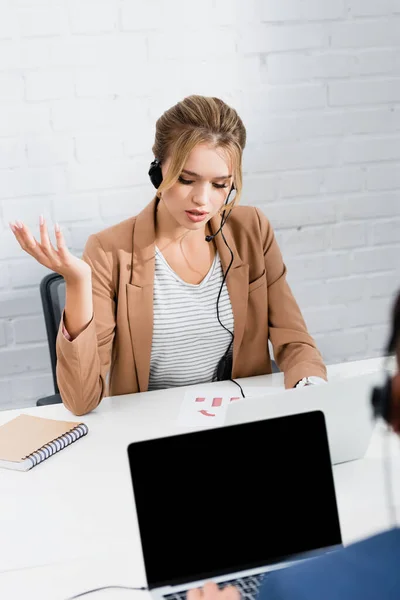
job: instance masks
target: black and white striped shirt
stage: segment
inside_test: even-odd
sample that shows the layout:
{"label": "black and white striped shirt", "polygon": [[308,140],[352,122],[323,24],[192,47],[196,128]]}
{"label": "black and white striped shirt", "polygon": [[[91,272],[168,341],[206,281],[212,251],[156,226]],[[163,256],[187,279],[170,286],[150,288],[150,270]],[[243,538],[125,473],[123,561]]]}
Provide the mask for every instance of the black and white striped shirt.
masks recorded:
{"label": "black and white striped shirt", "polygon": [[[190,284],[182,280],[171,268],[158,248],[156,248],[154,286],[154,320],[149,385],[149,390],[212,382],[215,376],[217,364],[226,351],[232,339],[231,335],[218,323],[216,303],[223,277],[222,267],[218,252],[208,273],[200,284]],[[226,284],[224,284],[219,303],[219,317],[224,326],[233,333],[234,322],[231,304]]]}

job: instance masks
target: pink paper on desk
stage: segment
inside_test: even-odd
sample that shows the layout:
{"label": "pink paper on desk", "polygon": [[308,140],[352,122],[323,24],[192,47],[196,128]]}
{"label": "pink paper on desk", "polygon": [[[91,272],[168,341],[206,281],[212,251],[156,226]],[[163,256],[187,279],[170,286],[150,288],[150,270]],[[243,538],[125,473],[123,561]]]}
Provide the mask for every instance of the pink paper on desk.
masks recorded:
{"label": "pink paper on desk", "polygon": [[[238,387],[236,392],[233,386],[229,387],[222,387],[216,386],[213,390],[209,385],[202,388],[201,386],[187,390],[181,405],[178,420],[178,425],[185,427],[216,427],[224,425],[227,411],[232,402],[241,401],[246,401],[242,396]],[[243,383],[242,385],[246,398],[250,397],[284,393],[285,391],[284,387],[271,387],[265,386],[251,387]]]}
{"label": "pink paper on desk", "polygon": [[178,420],[178,424],[185,427],[199,427],[222,426],[225,421],[226,412],[227,408],[231,402],[235,402],[241,398],[240,391],[237,394],[232,388],[223,388],[217,387],[214,392],[209,386],[203,389],[199,388],[187,390],[181,405]]}

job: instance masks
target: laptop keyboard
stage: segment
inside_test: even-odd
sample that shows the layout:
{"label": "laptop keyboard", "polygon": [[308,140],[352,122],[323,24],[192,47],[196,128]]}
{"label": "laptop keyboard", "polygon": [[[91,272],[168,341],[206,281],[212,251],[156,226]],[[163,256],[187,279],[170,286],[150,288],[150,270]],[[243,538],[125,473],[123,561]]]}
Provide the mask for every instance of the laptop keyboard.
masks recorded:
{"label": "laptop keyboard", "polygon": [[[247,600],[255,600],[258,594],[259,587],[265,574],[265,573],[253,575],[231,580],[218,583],[218,587],[222,589],[228,585],[233,585],[238,588],[241,594],[241,598]],[[188,589],[177,593],[169,594],[162,596],[167,600],[186,600]]]}

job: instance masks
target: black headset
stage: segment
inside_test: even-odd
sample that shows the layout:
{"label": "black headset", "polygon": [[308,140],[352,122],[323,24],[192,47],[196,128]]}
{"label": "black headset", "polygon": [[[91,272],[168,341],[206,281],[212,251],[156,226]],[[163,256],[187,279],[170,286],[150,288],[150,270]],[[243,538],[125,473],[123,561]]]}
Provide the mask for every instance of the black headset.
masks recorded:
{"label": "black headset", "polygon": [[154,159],[151,163],[150,168],[148,172],[150,179],[155,188],[159,188],[161,184],[163,179],[160,161],[158,159]]}
{"label": "black headset", "polygon": [[[399,395],[396,389],[399,384],[400,373],[394,378],[388,373],[386,380],[382,386],[374,388],[371,395],[371,400],[374,416],[382,418],[388,425],[393,427],[398,433],[400,430],[400,398],[396,397]],[[392,311],[392,329],[390,338],[387,345],[385,353],[389,360],[391,356],[395,353],[400,341],[400,294],[394,303]]]}
{"label": "black headset", "polygon": [[390,376],[387,376],[385,383],[381,386],[377,386],[373,388],[371,396],[371,400],[373,412],[375,418],[382,418],[389,426],[392,422],[392,406],[393,402],[392,393],[392,380]]}
{"label": "black headset", "polygon": [[[219,228],[214,234],[208,235],[204,238],[207,242],[211,242],[220,232],[223,240],[231,255],[231,259],[227,269],[223,276],[221,286],[218,294],[216,306],[217,310],[217,318],[219,323],[231,336],[231,340],[226,351],[218,363],[215,377],[216,381],[231,380],[240,388],[242,396],[245,397],[240,384],[232,379],[232,356],[230,353],[234,340],[234,333],[224,326],[220,319],[219,312],[219,303],[224,284],[234,259],[233,253],[227,242],[222,230],[233,208],[231,208],[227,215],[225,209],[221,216],[221,223]],[[152,183],[157,190],[163,181],[161,166],[161,162],[156,158],[151,162],[148,174]],[[235,188],[233,184],[224,203],[227,206],[231,194]]]}
{"label": "black headset", "polygon": [[[383,385],[374,387],[371,394],[371,401],[373,412],[375,418],[381,418],[390,426],[398,428],[400,424],[400,402],[396,401],[393,395],[393,381],[392,376],[388,374]],[[395,352],[400,334],[400,312],[398,315],[395,308],[394,314],[392,334],[386,349],[386,354],[389,358]],[[400,307],[400,296],[398,303]]]}
{"label": "black headset", "polygon": [[[374,387],[371,394],[371,401],[374,418],[382,418],[386,424],[398,434],[400,433],[400,408],[399,383],[400,373],[393,377],[388,373],[385,381],[383,385]],[[384,447],[384,457],[383,466],[388,510],[391,523],[393,527],[397,527],[397,519],[392,481],[392,472],[390,458],[388,451],[388,439],[386,436],[386,443]],[[386,349],[386,362],[389,360],[395,351],[397,345],[400,341],[400,295],[394,310],[393,328],[390,341]]]}

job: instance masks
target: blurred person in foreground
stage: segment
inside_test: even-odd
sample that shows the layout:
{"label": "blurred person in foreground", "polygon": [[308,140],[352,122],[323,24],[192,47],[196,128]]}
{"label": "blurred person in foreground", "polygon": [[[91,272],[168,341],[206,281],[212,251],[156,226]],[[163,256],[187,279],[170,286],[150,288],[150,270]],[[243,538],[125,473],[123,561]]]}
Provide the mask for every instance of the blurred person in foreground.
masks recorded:
{"label": "blurred person in foreground", "polygon": [[[385,532],[325,555],[267,574],[261,586],[257,600],[400,600],[400,529],[396,527]],[[395,433],[400,435],[400,293],[394,306],[392,330],[388,347],[388,354],[395,353],[397,361],[396,373],[387,383],[387,408],[386,419]],[[232,585],[220,591],[216,584],[209,582],[201,589],[194,589],[188,592],[188,600],[240,600],[240,592]]]}

